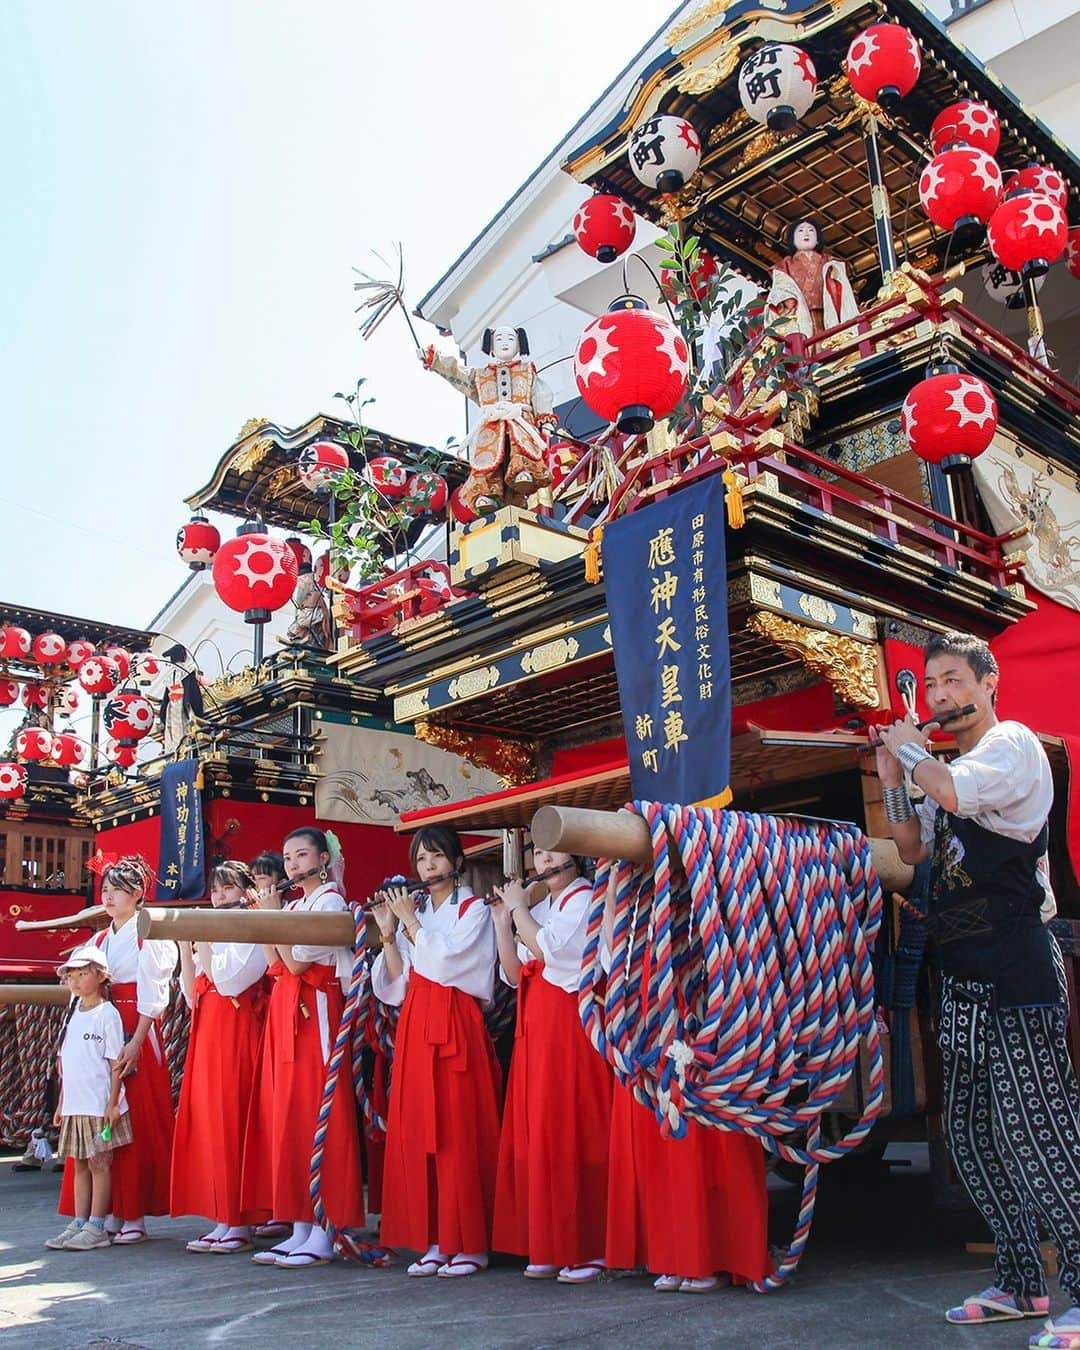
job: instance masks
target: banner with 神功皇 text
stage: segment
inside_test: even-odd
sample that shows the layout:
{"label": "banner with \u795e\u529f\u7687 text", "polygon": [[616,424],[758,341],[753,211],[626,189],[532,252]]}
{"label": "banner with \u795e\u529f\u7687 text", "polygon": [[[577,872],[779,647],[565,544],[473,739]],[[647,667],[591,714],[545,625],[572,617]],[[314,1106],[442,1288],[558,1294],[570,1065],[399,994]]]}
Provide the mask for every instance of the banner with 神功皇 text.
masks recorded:
{"label": "banner with \u795e\u529f\u7687 text", "polygon": [[196,759],[187,759],[165,766],[160,780],[161,822],[160,846],[156,900],[197,899],[206,894],[203,815],[199,780],[200,762]]}

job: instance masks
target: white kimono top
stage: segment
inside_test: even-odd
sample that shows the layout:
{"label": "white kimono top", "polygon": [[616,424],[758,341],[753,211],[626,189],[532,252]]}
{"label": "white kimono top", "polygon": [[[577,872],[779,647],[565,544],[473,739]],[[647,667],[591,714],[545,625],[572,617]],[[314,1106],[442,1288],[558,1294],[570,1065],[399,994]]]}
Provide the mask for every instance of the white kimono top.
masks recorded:
{"label": "white kimono top", "polygon": [[[556,895],[546,897],[530,909],[530,914],[539,927],[537,943],[543,954],[543,979],[568,993],[576,994],[580,983],[582,954],[585,946],[587,922],[592,895],[592,885],[586,878],[578,877]],[[523,964],[533,959],[533,953],[523,943],[517,942],[517,955]],[[514,985],[500,965],[499,972],[505,983]]]}
{"label": "white kimono top", "polygon": [[434,909],[430,903],[417,917],[420,927],[413,946],[399,927],[395,941],[403,964],[403,974],[396,979],[388,977],[383,953],[379,952],[372,969],[372,984],[375,995],[385,1004],[398,1007],[404,1000],[411,970],[436,983],[455,988],[486,1003],[492,999],[497,951],[494,925],[488,908],[468,887],[459,886],[453,896]]}

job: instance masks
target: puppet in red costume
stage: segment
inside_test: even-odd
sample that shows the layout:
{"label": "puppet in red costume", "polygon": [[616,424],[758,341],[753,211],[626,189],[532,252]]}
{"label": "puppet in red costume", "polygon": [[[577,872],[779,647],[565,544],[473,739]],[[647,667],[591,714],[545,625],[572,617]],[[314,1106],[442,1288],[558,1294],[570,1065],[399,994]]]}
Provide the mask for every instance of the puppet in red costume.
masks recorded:
{"label": "puppet in red costume", "polygon": [[[178,959],[174,942],[138,938],[135,916],[154,878],[144,859],[131,855],[104,867],[101,876],[101,902],[112,922],[93,942],[105,953],[111,977],[111,998],[121,1016],[126,1042],[120,1058],[134,1139],[131,1145],[118,1151],[112,1170],[112,1214],[106,1224],[115,1244],[132,1244],[146,1240],[145,1216],[169,1214],[169,1184],[174,1124],[170,1076],[158,1022],[169,1001],[171,976]],[[74,1214],[71,1170],[67,1164],[58,1208],[61,1214]]]}
{"label": "puppet in red costume", "polygon": [[525,1277],[579,1283],[598,1279],[604,1267],[609,1135],[613,1081],[609,1067],[590,1044],[579,1017],[577,995],[592,887],[571,855],[534,849],[534,861],[544,895],[531,907],[524,887],[517,881],[496,890],[500,902],[493,907],[502,979],[518,988],[517,1027],[501,1137],[494,1226],[495,1248],[528,1256]]}
{"label": "puppet in red costume", "polygon": [[[309,1186],[312,1147],[328,1062],[344,1004],[343,984],[352,969],[351,947],[266,946],[268,973],[273,980],[245,1138],[241,1195],[244,1208],[272,1213],[275,1219],[293,1223],[292,1236],[251,1258],[257,1263],[290,1270],[324,1264],[334,1258],[330,1235],[315,1222]],[[365,1218],[354,1090],[350,1073],[340,1074],[331,1107],[322,1168],[324,1198],[328,1220],[337,1228],[362,1228]],[[347,904],[330,877],[331,853],[327,836],[315,827],[302,827],[286,837],[283,852],[286,876],[302,894],[284,907],[299,911],[347,911]],[[282,908],[278,893],[259,894],[260,908]]]}
{"label": "puppet in red costume", "polygon": [[371,971],[374,994],[387,1005],[403,1005],[397,1029],[387,1132],[381,1240],[424,1253],[407,1268],[410,1276],[468,1277],[487,1267],[491,1237],[499,1132],[500,1073],[481,1009],[492,997],[496,943],[488,907],[457,879],[464,864],[460,840],[453,829],[437,826],[420,830],[412,840],[410,855],[416,876],[427,886],[418,907],[404,886],[378,893],[374,914],[384,943]]}
{"label": "puppet in red costume", "polygon": [[[171,1207],[173,1215],[202,1214],[217,1221],[211,1230],[187,1243],[189,1253],[229,1254],[252,1250],[251,1224],[269,1217],[267,1212],[244,1210],[240,1195],[243,1139],[265,1009],[267,959],[262,945],[230,942],[180,942],[181,985],[191,1011],[191,1030],[177,1117],[171,1184]],[[227,862],[213,869],[210,898],[214,908],[242,908],[254,902],[257,894],[255,880],[244,862]]]}

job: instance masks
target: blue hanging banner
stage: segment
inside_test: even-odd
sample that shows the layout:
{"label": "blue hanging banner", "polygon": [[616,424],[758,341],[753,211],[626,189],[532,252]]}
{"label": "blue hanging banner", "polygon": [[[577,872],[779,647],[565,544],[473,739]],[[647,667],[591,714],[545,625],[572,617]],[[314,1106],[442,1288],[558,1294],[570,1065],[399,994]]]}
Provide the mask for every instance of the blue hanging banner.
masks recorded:
{"label": "blue hanging banner", "polygon": [[730,799],[731,678],[728,635],[724,486],[718,473],[605,526],[602,539],[603,567],[618,687],[628,749],[633,799],[688,805],[724,806]]}
{"label": "blue hanging banner", "polygon": [[159,901],[202,898],[206,894],[204,836],[199,759],[188,759],[166,766],[160,780],[161,823],[158,877],[155,898]]}

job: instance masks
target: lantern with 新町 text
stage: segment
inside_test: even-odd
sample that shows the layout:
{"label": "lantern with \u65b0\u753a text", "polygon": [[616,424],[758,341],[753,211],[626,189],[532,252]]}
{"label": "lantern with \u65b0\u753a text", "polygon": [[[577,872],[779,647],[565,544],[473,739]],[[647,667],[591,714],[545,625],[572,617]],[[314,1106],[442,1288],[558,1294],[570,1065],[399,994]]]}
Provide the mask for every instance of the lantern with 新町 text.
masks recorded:
{"label": "lantern with \u65b0\u753a text", "polygon": [[1068,239],[1068,223],[1064,212],[1058,204],[1043,194],[1027,191],[1009,197],[998,206],[987,225],[987,236],[991,253],[1004,266],[1028,279],[1043,276],[1064,250]]}
{"label": "lantern with \u65b0\u753a text", "polygon": [[751,119],[777,132],[790,130],[813,104],[818,85],[816,70],[810,56],[799,47],[790,44],[773,42],[766,44],[745,58],[740,66],[738,83],[740,100],[745,111]]}
{"label": "lantern with \u65b0\u753a text", "polygon": [[572,228],[579,245],[585,253],[603,263],[610,263],[626,252],[633,242],[636,230],[636,221],[631,207],[620,198],[612,194],[598,193],[585,200],[573,217]]}
{"label": "lantern with \u65b0\u753a text", "polygon": [[934,156],[924,168],[919,179],[919,197],[926,214],[940,229],[952,231],[958,243],[969,243],[980,236],[1001,198],[1002,176],[997,162],[986,152],[969,146],[955,145]]}
{"label": "lantern with \u65b0\u753a text", "polygon": [[649,309],[643,300],[634,296],[622,296],[603,314],[587,325],[577,344],[574,367],[578,390],[587,405],[599,416],[615,424],[623,434],[642,434],[673,411],[686,391],[689,374],[690,352],[681,332],[667,319]]}
{"label": "lantern with \u65b0\u753a text", "polygon": [[908,393],[902,408],[902,427],[910,448],[926,462],[939,465],[945,472],[954,472],[968,465],[989,446],[997,429],[998,409],[993,393],[985,382],[951,363],[928,366],[926,377]]}
{"label": "lantern with \u65b0\u753a text", "polygon": [[[1021,275],[1005,267],[994,259],[991,259],[981,267],[981,274],[986,294],[997,303],[1002,304],[1012,310],[1022,309],[1027,305]],[[1041,289],[1045,278],[1040,276],[1033,282],[1037,291]]]}
{"label": "lantern with \u65b0\u753a text", "polygon": [[234,538],[224,542],[215,557],[213,567],[213,581],[219,597],[232,610],[243,613],[246,623],[268,623],[271,614],[285,605],[293,597],[298,573],[297,558],[284,542],[267,534],[259,522],[245,522]]}
{"label": "lantern with \u65b0\u753a text", "polygon": [[645,186],[665,194],[676,192],[694,175],[700,163],[702,148],[701,139],[693,125],[684,118],[673,115],[656,114],[643,120],[632,132],[628,147],[630,166],[637,179]]}
{"label": "lantern with \u65b0\u753a text", "polygon": [[850,44],[845,61],[847,77],[854,91],[861,97],[886,109],[894,108],[916,84],[921,70],[921,51],[915,36],[906,28],[896,23],[878,23],[863,29]]}
{"label": "lantern with \u65b0\u753a text", "polygon": [[979,149],[990,155],[996,154],[1000,141],[1000,122],[996,113],[989,105],[975,100],[965,99],[950,104],[939,112],[931,125],[930,138],[934,152],[938,153],[952,145],[963,144]]}
{"label": "lantern with \u65b0\u753a text", "polygon": [[202,514],[194,514],[189,521],[178,530],[176,538],[176,546],[179,557],[194,572],[202,571],[211,564],[221,541],[219,530]]}

